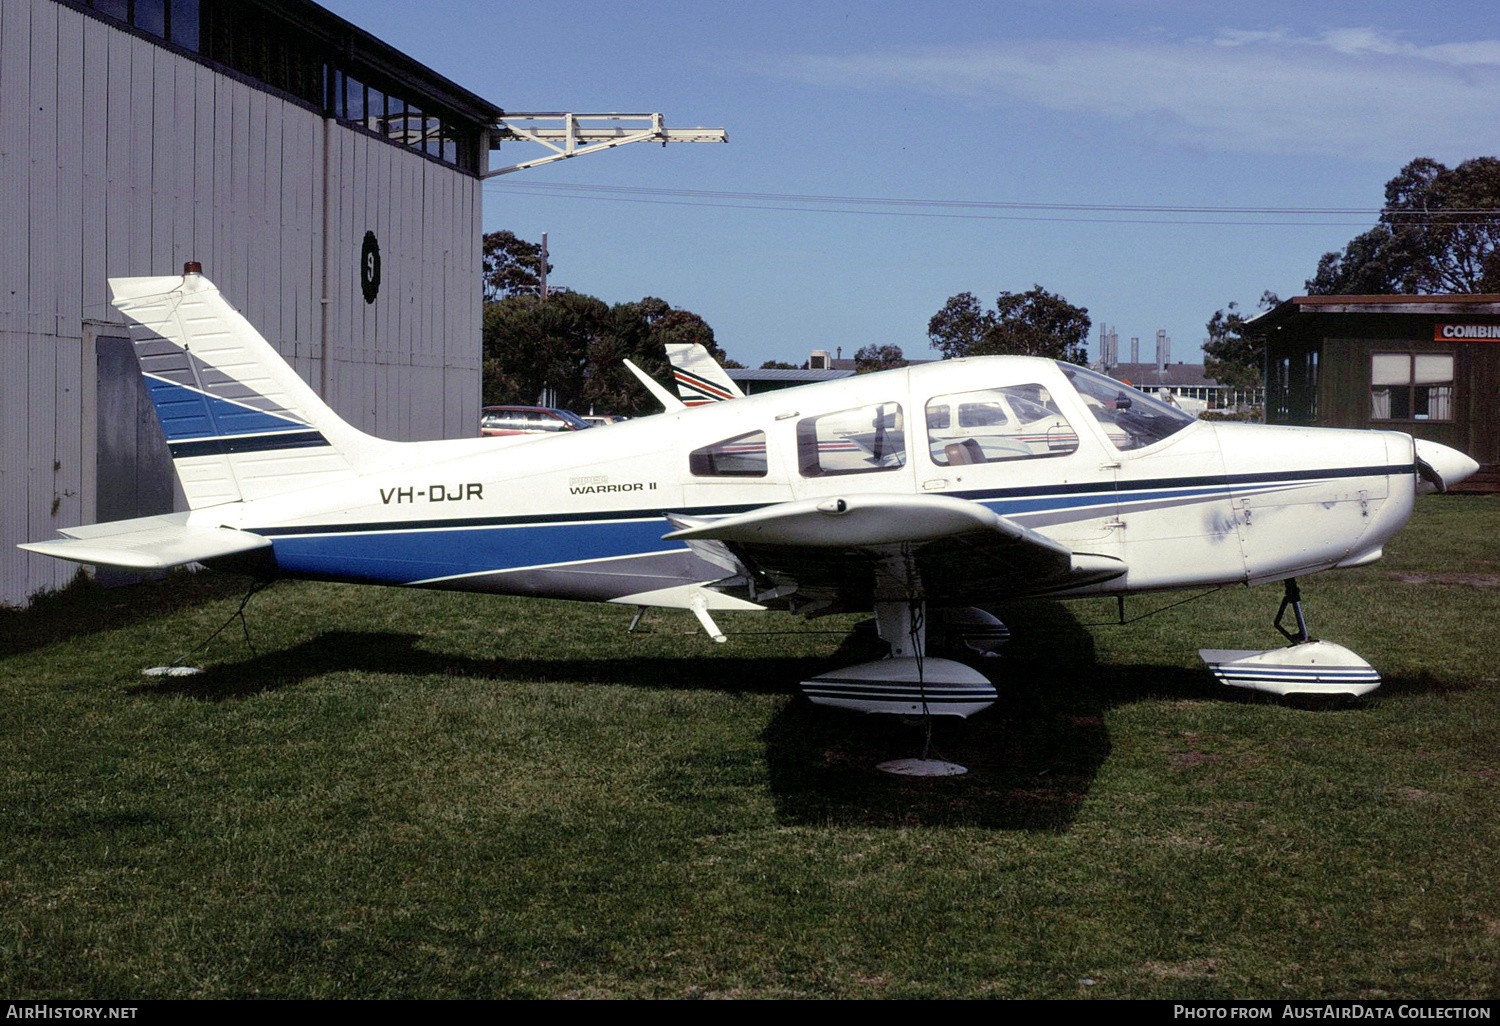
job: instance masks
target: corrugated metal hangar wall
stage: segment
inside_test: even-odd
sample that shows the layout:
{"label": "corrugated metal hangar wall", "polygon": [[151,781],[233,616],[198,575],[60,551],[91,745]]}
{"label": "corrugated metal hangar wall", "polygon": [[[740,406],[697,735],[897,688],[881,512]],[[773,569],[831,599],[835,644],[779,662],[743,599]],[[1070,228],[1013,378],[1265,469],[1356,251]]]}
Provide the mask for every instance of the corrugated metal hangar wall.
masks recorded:
{"label": "corrugated metal hangar wall", "polygon": [[[180,274],[184,260],[199,260],[208,276],[342,416],[365,431],[401,441],[469,435],[476,431],[480,390],[480,182],[474,174],[372,134],[53,0],[0,0],[0,453],[0,603],[15,604],[70,581],[77,567],[19,551],[17,542],[55,537],[55,528],[94,522],[99,508],[99,368],[120,318],[108,301],[107,277]],[[379,241],[381,285],[372,304],[361,294],[361,248],[368,231]],[[105,495],[106,519],[120,514]]]}

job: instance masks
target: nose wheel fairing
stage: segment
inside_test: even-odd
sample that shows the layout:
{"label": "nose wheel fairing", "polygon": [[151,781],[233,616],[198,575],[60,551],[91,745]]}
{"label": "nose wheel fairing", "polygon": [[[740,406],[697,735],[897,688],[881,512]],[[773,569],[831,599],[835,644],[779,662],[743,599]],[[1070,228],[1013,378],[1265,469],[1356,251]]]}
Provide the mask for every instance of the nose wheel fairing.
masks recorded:
{"label": "nose wheel fairing", "polygon": [[[1360,696],[1377,689],[1381,682],[1378,672],[1359,656],[1343,646],[1310,637],[1302,608],[1300,588],[1294,578],[1284,581],[1284,595],[1273,625],[1291,644],[1280,649],[1266,650],[1200,649],[1199,656],[1222,684],[1281,695]],[[1297,625],[1295,634],[1283,626],[1283,620],[1290,609]]]}
{"label": "nose wheel fairing", "polygon": [[1223,684],[1281,695],[1343,695],[1360,696],[1375,690],[1381,683],[1379,673],[1356,654],[1344,647],[1327,641],[1313,640],[1275,650],[1236,650],[1202,649],[1199,654],[1215,677]]}

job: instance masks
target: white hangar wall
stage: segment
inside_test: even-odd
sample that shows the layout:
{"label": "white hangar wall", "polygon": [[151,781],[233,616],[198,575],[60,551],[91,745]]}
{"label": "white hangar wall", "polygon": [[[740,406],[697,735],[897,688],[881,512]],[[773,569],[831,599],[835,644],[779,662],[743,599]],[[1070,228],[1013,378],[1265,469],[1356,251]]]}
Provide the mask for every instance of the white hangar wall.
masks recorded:
{"label": "white hangar wall", "polygon": [[[51,0],[0,0],[0,478],[0,604],[17,604],[71,581],[77,566],[19,551],[16,543],[55,537],[56,528],[94,522],[98,505],[96,339],[123,321],[108,302],[107,277],[180,274],[184,260],[199,260],[208,276],[342,416],[365,431],[400,441],[465,436],[475,432],[480,398],[480,182],[468,174],[358,131]],[[381,253],[381,285],[375,302],[365,303],[358,272],[365,232],[374,231]]]}

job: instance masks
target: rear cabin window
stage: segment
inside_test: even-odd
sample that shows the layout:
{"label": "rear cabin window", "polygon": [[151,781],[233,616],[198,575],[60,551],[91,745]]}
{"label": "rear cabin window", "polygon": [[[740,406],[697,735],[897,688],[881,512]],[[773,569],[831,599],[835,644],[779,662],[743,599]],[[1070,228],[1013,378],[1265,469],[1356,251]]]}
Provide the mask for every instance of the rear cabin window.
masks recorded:
{"label": "rear cabin window", "polygon": [[689,457],[689,467],[691,475],[703,477],[766,477],[768,468],[765,431],[756,431],[733,437],[693,451]]}
{"label": "rear cabin window", "polygon": [[831,476],[885,471],[899,469],[906,464],[904,421],[901,405],[890,402],[801,419],[796,427],[800,474],[805,477]]}
{"label": "rear cabin window", "polygon": [[1064,456],[1078,449],[1078,435],[1056,407],[1048,390],[1040,384],[1023,384],[934,397],[926,406],[929,450],[933,463],[940,466],[959,465]]}

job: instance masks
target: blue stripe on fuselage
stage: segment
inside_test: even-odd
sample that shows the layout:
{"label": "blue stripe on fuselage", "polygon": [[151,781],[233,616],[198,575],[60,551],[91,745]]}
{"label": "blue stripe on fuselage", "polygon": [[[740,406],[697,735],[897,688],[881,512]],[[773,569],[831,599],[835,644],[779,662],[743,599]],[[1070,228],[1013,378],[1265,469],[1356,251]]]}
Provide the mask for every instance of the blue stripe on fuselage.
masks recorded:
{"label": "blue stripe on fuselage", "polygon": [[[680,550],[681,546],[662,541],[665,511],[638,509],[567,514],[458,518],[448,520],[247,528],[271,539],[278,567],[289,574],[400,584],[482,573]],[[1098,508],[1161,501],[1182,505],[1230,499],[1236,493],[1307,485],[1325,479],[1410,472],[1408,467],[1373,467],[1323,471],[1282,472],[1133,482],[1119,491],[1109,482],[1048,488],[1001,489],[947,494],[979,502],[1001,515],[1022,518],[1053,512],[1077,511],[1077,520],[1099,515]],[[697,507],[679,512],[698,517],[726,516],[760,507],[756,504],[719,507]]]}
{"label": "blue stripe on fuselage", "polygon": [[646,520],[547,523],[446,529],[370,530],[354,533],[314,534],[272,537],[273,551],[278,568],[288,573],[390,583],[406,583],[496,571],[677,550],[681,545],[662,541],[664,522],[658,517]]}

